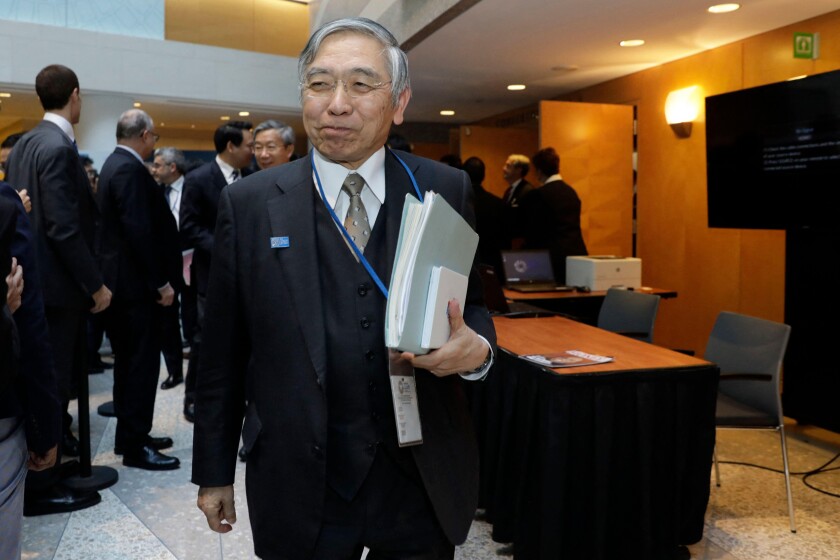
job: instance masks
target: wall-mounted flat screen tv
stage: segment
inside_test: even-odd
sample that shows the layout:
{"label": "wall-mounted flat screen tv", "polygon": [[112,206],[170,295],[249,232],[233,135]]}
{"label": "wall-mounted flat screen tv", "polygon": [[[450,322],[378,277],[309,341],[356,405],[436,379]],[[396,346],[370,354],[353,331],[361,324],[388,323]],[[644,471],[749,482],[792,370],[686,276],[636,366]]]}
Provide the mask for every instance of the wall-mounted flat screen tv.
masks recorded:
{"label": "wall-mounted flat screen tv", "polygon": [[833,201],[840,190],[840,70],[810,77],[706,97],[708,227],[732,228],[785,229],[807,227],[824,227],[838,223],[838,209]]}

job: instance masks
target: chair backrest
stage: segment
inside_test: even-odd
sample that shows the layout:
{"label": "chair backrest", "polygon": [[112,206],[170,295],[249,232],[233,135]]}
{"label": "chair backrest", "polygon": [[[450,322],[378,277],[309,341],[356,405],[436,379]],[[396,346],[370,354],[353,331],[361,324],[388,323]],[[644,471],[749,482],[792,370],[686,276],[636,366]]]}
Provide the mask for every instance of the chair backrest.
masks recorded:
{"label": "chair backrest", "polygon": [[649,342],[653,340],[654,325],[660,299],[659,295],[646,294],[629,290],[612,288],[607,293],[599,313],[597,327]]}
{"label": "chair backrest", "polygon": [[720,383],[719,389],[721,393],[759,410],[775,416],[781,421],[782,411],[779,388],[782,362],[786,349],[791,329],[788,325],[731,312],[721,312],[712,330],[705,352],[705,359],[719,365],[722,374],[763,374],[772,376],[770,382],[761,382],[746,380],[731,380]]}
{"label": "chair backrest", "polygon": [[510,308],[505,297],[501,283],[493,266],[485,264],[478,264],[478,271],[482,282],[485,304],[490,312],[498,313],[502,314],[510,312]]}

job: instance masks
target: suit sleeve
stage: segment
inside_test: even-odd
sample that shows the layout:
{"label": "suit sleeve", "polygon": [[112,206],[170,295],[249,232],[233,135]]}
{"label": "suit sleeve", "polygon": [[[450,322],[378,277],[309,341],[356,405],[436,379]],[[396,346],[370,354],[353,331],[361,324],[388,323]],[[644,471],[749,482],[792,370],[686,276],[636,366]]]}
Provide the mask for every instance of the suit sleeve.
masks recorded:
{"label": "suit sleeve", "polygon": [[83,190],[87,185],[78,185],[71,173],[80,165],[77,152],[68,147],[63,146],[53,150],[45,157],[39,180],[44,189],[40,202],[43,209],[45,235],[52,244],[59,259],[82,290],[90,296],[97,291],[103,284],[97,265],[91,252],[86,243],[79,220],[79,197],[88,194]]}
{"label": "suit sleeve", "polygon": [[33,248],[30,222],[18,195],[11,187],[0,186],[0,198],[4,197],[16,205],[17,209],[16,233],[11,246],[11,253],[23,268],[24,286],[21,305],[13,317],[17,327],[20,340],[20,362],[18,383],[25,400],[24,409],[28,450],[43,454],[58,442],[61,428],[61,411],[57,383],[54,372],[51,350],[41,291],[35,287],[40,286],[40,276]]}
{"label": "suit sleeve", "polygon": [[204,192],[206,186],[201,183],[202,177],[189,173],[185,178],[180,209],[180,231],[188,246],[192,248],[197,248],[211,255],[214,247],[214,237],[209,228],[202,223],[202,204],[206,203]]}
{"label": "suit sleeve", "polygon": [[223,486],[233,484],[234,480],[237,452],[245,406],[245,376],[248,359],[247,330],[242,312],[243,297],[237,278],[238,245],[237,241],[235,213],[228,188],[223,189],[219,202],[220,206],[216,227],[215,247],[206,304],[204,337],[196,384],[196,420],[195,424],[192,481],[201,486]]}

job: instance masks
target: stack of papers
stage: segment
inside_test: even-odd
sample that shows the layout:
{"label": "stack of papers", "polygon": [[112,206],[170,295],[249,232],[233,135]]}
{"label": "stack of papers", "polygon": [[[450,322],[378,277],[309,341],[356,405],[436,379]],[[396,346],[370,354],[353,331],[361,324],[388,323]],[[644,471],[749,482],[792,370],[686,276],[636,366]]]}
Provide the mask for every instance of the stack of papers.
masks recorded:
{"label": "stack of papers", "polygon": [[601,364],[614,361],[614,357],[590,354],[577,350],[568,350],[560,353],[527,355],[521,356],[525,359],[546,367],[553,368],[577,367],[591,365]]}
{"label": "stack of papers", "polygon": [[[468,277],[478,244],[478,236],[464,219],[439,194],[427,192],[422,203],[410,194],[406,197],[386,309],[385,332],[386,346],[420,355],[440,346],[449,338],[449,325],[445,306],[450,299],[457,299],[463,311]],[[434,290],[429,289],[433,282]]]}

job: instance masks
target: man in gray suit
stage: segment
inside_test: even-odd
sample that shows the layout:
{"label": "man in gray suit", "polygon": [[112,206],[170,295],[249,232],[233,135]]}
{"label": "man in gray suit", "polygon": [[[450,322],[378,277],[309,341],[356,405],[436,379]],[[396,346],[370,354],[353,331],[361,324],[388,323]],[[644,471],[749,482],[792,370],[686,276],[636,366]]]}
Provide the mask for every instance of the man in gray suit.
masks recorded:
{"label": "man in gray suit", "polygon": [[[441,348],[423,356],[401,355],[414,367],[423,444],[400,448],[392,403],[388,352],[384,342],[385,298],[374,277],[389,285],[405,197],[417,189],[434,190],[469,222],[473,222],[472,190],[465,172],[409,154],[384,148],[391,124],[400,124],[410,96],[406,57],[391,33],[371,20],[355,18],[328,23],[313,34],[299,61],[304,126],[314,149],[308,157],[254,174],[221,191],[206,310],[205,338],[197,381],[193,481],[200,486],[198,503],[213,530],[226,533],[235,519],[233,484],[240,430],[247,452],[247,493],[256,554],[263,558],[358,559],[365,545],[371,550],[368,559],[452,559],[455,544],[465,541],[475,510],[478,494],[478,455],[463,384],[484,376],[492,361],[493,329],[476,272],[471,275],[463,312],[454,301],[449,304],[451,336]],[[358,262],[343,234],[348,233],[363,252]]]}
{"label": "man in gray suit", "polygon": [[[79,121],[82,103],[78,79],[72,69],[59,65],[50,65],[41,70],[36,78],[36,92],[45,111],[44,119],[16,144],[7,162],[7,181],[17,189],[28,189],[32,205],[31,218],[35,251],[40,271],[41,286],[30,288],[42,290],[53,353],[55,369],[64,409],[65,442],[69,439],[71,417],[66,412],[69,399],[74,396],[74,379],[87,374],[86,357],[86,320],[88,311],[97,313],[107,308],[111,300],[111,291],[104,284],[93,254],[95,227],[97,211],[86,172],[79,159],[73,127]],[[85,501],[65,496],[58,499],[44,495],[37,500],[42,505],[30,508],[44,514],[54,511],[71,511]],[[54,487],[56,474],[44,475],[43,486],[31,477],[27,482],[27,496],[40,486]]]}

